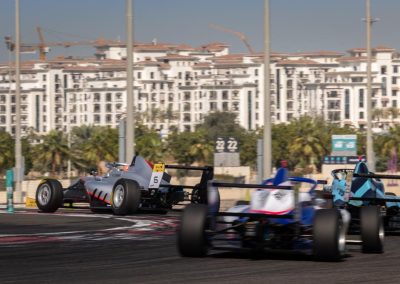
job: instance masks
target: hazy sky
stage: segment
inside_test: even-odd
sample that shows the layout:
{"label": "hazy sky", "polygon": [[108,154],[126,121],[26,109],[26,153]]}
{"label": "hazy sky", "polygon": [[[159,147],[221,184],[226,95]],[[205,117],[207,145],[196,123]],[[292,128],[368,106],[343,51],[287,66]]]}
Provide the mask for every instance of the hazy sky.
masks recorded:
{"label": "hazy sky", "polygon": [[[150,41],[156,38],[159,42],[182,43],[198,46],[213,41],[225,42],[231,46],[231,52],[247,52],[243,42],[234,35],[209,28],[210,23],[221,25],[244,33],[255,50],[262,51],[263,45],[263,10],[264,0],[134,0],[134,41]],[[286,52],[328,50],[344,52],[353,47],[365,47],[365,25],[362,20],[365,16],[365,0],[270,0],[271,22],[271,46],[273,51]],[[73,41],[85,39],[91,40],[101,37],[112,39],[125,39],[125,0],[20,0],[21,12],[21,33],[23,42],[38,42],[35,27],[40,26],[46,29],[45,38],[49,41]],[[395,48],[400,51],[400,0],[371,0],[372,16],[380,19],[374,26],[372,32],[372,45],[384,45]],[[4,62],[8,57],[3,38],[8,35],[14,35],[14,0],[0,0],[0,61]],[[88,47],[53,48],[51,55],[92,55],[94,50]],[[78,37],[67,36],[72,34]],[[25,54],[22,59],[28,58]]]}

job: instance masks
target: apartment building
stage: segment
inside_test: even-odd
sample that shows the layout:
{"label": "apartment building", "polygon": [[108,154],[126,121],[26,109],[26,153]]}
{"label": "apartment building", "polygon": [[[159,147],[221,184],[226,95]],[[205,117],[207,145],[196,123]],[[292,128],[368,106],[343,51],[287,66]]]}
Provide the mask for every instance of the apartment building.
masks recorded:
{"label": "apartment building", "polygon": [[[152,42],[134,45],[134,98],[136,119],[166,135],[172,126],[181,131],[193,131],[208,113],[214,111],[230,111],[238,114],[237,122],[247,129],[256,129],[263,125],[264,117],[264,72],[262,54],[230,54],[228,46],[222,43],[213,43],[195,48],[190,46]],[[68,132],[73,126],[88,125],[107,125],[116,127],[126,112],[126,49],[124,45],[116,43],[97,46],[95,57],[86,59],[60,58],[44,61],[23,61],[21,73],[21,119],[23,135],[33,130],[41,134],[56,129]],[[341,124],[350,124],[363,129],[366,124],[366,49],[350,49],[347,54],[325,51],[290,54],[273,53],[271,57],[271,97],[272,122],[284,123],[306,114],[323,116],[327,120]],[[398,121],[397,109],[400,82],[399,75],[400,59],[395,49],[377,46],[373,51],[373,87],[374,131],[381,131]],[[0,64],[0,127],[13,134],[15,130],[15,81],[12,63]]]}

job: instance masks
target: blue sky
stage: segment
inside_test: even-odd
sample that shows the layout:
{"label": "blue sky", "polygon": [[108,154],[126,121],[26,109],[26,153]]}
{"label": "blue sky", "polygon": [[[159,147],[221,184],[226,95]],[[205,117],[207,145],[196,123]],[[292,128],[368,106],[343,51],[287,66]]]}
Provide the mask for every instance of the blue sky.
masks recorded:
{"label": "blue sky", "polygon": [[[134,17],[135,29],[134,36],[137,41],[150,41],[155,38],[160,42],[183,43],[195,46],[214,41],[224,42],[230,45],[232,52],[246,52],[244,44],[234,35],[208,28],[210,23],[221,25],[244,33],[255,50],[262,51],[263,45],[263,0],[134,0]],[[286,52],[328,50],[344,52],[351,48],[365,46],[365,25],[362,20],[365,16],[365,0],[270,0],[271,20],[271,46],[273,51]],[[58,33],[45,32],[46,41],[74,41],[84,39],[95,39],[101,37],[112,39],[125,39],[125,0],[20,0],[21,12],[21,26],[22,42],[37,42],[36,25]],[[400,35],[398,31],[400,26],[400,0],[371,0],[372,16],[380,19],[373,27],[372,45],[386,45],[400,50]],[[14,0],[0,0],[0,61],[5,61],[8,57],[3,39],[5,35],[14,35]],[[93,54],[93,49],[81,46],[67,49],[54,47],[50,57],[62,54],[87,56]],[[72,34],[80,37],[71,37],[63,34]],[[23,58],[29,58],[25,54]]]}

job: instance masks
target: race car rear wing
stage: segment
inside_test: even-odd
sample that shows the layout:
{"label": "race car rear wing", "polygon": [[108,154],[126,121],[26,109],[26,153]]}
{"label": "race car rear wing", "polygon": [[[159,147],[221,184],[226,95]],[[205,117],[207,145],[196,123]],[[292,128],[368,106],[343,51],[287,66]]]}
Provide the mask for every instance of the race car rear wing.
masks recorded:
{"label": "race car rear wing", "polygon": [[297,219],[298,217],[296,213],[292,213],[279,215],[271,214],[260,213],[244,212],[219,212],[220,202],[219,192],[219,188],[245,189],[271,189],[290,190],[294,190],[296,187],[292,185],[285,185],[281,186],[273,185],[248,184],[238,183],[233,183],[213,181],[208,181],[208,199],[209,213],[213,215],[224,216],[249,217],[257,219],[265,219],[269,218],[284,219]]}
{"label": "race car rear wing", "polygon": [[382,174],[368,173],[355,173],[354,172],[353,177],[370,178],[387,179],[400,179],[400,175],[386,175]]}
{"label": "race car rear wing", "polygon": [[174,165],[165,165],[166,170],[167,169],[188,170],[200,171],[202,172],[199,183],[193,186],[191,185],[169,185],[170,188],[181,188],[190,189],[198,191],[199,196],[198,199],[200,203],[207,203],[207,186],[208,182],[214,178],[214,168],[211,166],[196,166]]}
{"label": "race car rear wing", "polygon": [[[174,169],[202,171],[202,174],[200,180],[200,185],[206,189],[207,187],[207,183],[208,181],[213,179],[214,175],[214,168],[211,166],[194,166],[174,165],[165,165],[165,168],[168,169]],[[194,188],[194,186],[190,187],[186,187],[189,188]]]}

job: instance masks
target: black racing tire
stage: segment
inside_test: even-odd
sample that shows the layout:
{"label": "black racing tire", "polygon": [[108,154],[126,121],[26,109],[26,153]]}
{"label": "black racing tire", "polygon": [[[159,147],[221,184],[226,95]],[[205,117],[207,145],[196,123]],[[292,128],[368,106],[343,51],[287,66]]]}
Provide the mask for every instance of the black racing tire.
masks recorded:
{"label": "black racing tire", "polygon": [[208,213],[208,209],[207,205],[201,204],[189,204],[184,210],[182,214],[180,224],[178,228],[177,237],[177,244],[179,253],[183,256],[188,257],[203,257],[207,255],[208,249],[208,243],[206,233]]}
{"label": "black racing tire", "polygon": [[365,206],[360,208],[360,225],[362,245],[362,253],[383,253],[384,249],[384,230],[380,207],[378,206]]}
{"label": "black racing tire", "polygon": [[136,181],[127,179],[119,179],[115,184],[113,190],[111,207],[114,215],[125,215],[135,213],[139,208],[141,201],[141,193],[139,185]]}
{"label": "black racing tire", "polygon": [[316,211],[314,218],[313,231],[313,253],[316,260],[321,261],[339,261],[342,257],[344,253],[345,243],[345,234],[343,230],[343,226],[340,212],[336,209],[321,209]]}
{"label": "black racing tire", "polygon": [[36,204],[40,211],[48,213],[52,213],[58,210],[58,208],[62,207],[63,203],[63,189],[61,184],[58,180],[52,179],[47,179],[40,183],[36,191]]}

